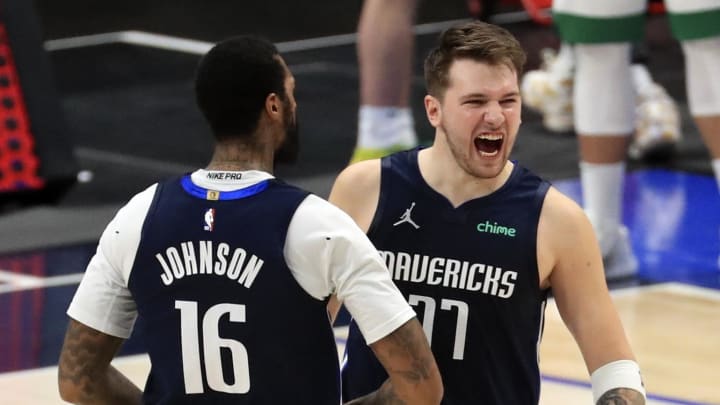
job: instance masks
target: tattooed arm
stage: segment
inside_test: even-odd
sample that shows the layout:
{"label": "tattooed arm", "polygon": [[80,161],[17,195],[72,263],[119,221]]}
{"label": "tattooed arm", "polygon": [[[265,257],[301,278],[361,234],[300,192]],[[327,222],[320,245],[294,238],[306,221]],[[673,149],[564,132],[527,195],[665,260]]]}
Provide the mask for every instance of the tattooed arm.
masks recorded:
{"label": "tattooed arm", "polygon": [[628,388],[616,388],[608,391],[599,398],[596,405],[644,405],[646,402],[643,394],[635,390]]}
{"label": "tattooed arm", "polygon": [[123,343],[123,339],[102,333],[74,320],[70,319],[60,357],[58,369],[58,382],[60,394],[63,400],[76,404],[141,404],[142,391],[109,363]]}
{"label": "tattooed arm", "polygon": [[389,378],[377,391],[349,402],[345,405],[405,404],[409,405],[434,404],[439,404],[443,394],[442,381],[435,361],[421,326],[417,319],[413,318],[384,338],[370,345],[378,359],[388,374]]}
{"label": "tattooed arm", "polygon": [[390,380],[387,380],[378,390],[366,395],[345,403],[344,405],[407,405],[409,403],[397,397],[394,391]]}

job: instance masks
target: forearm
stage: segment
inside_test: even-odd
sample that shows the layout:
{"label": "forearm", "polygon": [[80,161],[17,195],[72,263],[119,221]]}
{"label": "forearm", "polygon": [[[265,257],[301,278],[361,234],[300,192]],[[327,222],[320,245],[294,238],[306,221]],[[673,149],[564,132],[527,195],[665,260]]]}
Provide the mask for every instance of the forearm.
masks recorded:
{"label": "forearm", "polygon": [[119,404],[141,404],[142,392],[136,385],[114,367],[109,366],[105,372],[100,374],[88,373],[78,375],[74,377],[61,373],[59,377],[64,400],[76,404],[88,405],[95,404],[106,404],[110,405]]}
{"label": "forearm", "polygon": [[599,398],[596,405],[643,405],[646,403],[644,394],[629,388],[616,388],[608,391]]}
{"label": "forearm", "polygon": [[434,358],[424,333],[417,319],[413,318],[382,340],[370,345],[388,374],[389,378],[378,391],[377,398],[386,402],[367,402],[370,403],[404,404],[421,405],[425,404],[432,405],[439,404],[443,394],[442,381]]}
{"label": "forearm", "polygon": [[391,382],[388,380],[377,390],[362,397],[357,398],[349,402],[345,403],[345,405],[404,405],[409,403],[399,398],[393,389]]}
{"label": "forearm", "polygon": [[141,404],[142,391],[126,377],[110,364],[112,359],[122,343],[123,339],[104,334],[72,319],[70,319],[59,361],[58,370],[58,384],[60,395],[64,401],[76,404]]}

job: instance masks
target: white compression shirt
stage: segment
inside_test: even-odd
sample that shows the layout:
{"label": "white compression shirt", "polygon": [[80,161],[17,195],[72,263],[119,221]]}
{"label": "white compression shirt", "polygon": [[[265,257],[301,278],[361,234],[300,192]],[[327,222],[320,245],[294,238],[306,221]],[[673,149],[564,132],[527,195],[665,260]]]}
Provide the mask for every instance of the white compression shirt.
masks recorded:
{"label": "white compression shirt", "polygon": [[[334,292],[356,321],[368,344],[383,338],[413,317],[415,313],[395,286],[380,256],[366,236],[348,215],[325,200],[310,194],[298,207],[289,225],[284,250],[285,260],[298,284],[312,297],[322,300]],[[101,332],[123,338],[129,337],[137,315],[136,308],[128,288],[128,282],[140,241],[141,230],[157,185],[153,185],[132,198],[125,206],[121,208],[102,234],[96,253],[91,260],[67,312],[70,317]],[[199,170],[192,174],[192,182],[201,187],[221,191],[229,191],[247,187],[274,176],[260,171],[245,171],[239,180],[212,180],[208,174],[224,173]]]}

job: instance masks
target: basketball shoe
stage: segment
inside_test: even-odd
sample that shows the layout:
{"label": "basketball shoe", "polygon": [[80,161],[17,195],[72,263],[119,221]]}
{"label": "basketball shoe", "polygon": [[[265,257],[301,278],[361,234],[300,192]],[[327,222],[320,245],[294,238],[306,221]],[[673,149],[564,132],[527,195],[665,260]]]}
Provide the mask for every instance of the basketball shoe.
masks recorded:
{"label": "basketball shoe", "polygon": [[402,151],[413,148],[417,144],[398,144],[385,148],[361,148],[359,147],[355,148],[351,157],[350,164],[355,163],[366,160],[378,159],[396,152]]}
{"label": "basketball shoe", "polygon": [[638,262],[633,251],[627,227],[621,225],[617,230],[617,235],[598,235],[601,246],[605,243],[608,247],[602,250],[605,273],[606,280],[611,281],[630,278],[637,274],[638,268]]}
{"label": "basketball shoe", "polygon": [[573,130],[573,107],[572,103],[573,81],[573,65],[568,61],[560,60],[556,51],[552,49],[546,48],[541,50],[541,65],[539,69],[526,72],[521,81],[521,92],[524,104],[531,109],[542,114],[544,127],[553,132],[567,132]]}
{"label": "basketball shoe", "polygon": [[662,86],[652,81],[646,68],[641,65],[633,65],[633,80],[636,90],[636,131],[628,151],[630,158],[640,160],[666,160],[674,154],[677,145],[681,138],[680,117],[677,105]]}
{"label": "basketball shoe", "polygon": [[415,147],[419,143],[415,132],[412,114],[409,108],[362,106],[359,111],[357,144],[350,159],[350,163],[379,158],[400,151]]}

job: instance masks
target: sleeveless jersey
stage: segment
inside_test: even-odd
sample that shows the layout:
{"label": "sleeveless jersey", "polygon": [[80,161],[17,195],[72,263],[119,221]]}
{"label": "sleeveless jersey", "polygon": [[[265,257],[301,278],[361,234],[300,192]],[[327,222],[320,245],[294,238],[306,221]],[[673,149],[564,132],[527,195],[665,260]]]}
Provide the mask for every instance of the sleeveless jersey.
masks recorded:
{"label": "sleeveless jersey", "polygon": [[[538,347],[541,336],[547,291],[540,289],[536,253],[537,228],[541,207],[550,184],[516,164],[506,184],[490,195],[468,201],[456,208],[426,183],[419,172],[416,149],[382,158],[381,188],[378,206],[368,235],[384,258],[398,287],[416,311],[431,344],[444,384],[444,404],[537,404],[539,400],[540,378],[538,364]],[[378,389],[387,376],[360,334],[355,324],[351,322],[342,377],[344,401]]]}
{"label": "sleeveless jersey", "polygon": [[325,302],[313,298],[296,282],[285,261],[283,252],[287,229],[295,211],[309,193],[276,180],[267,180],[250,187],[230,192],[210,191],[193,184],[188,176],[159,183],[143,226],[139,247],[129,280],[129,288],[138,309],[137,329],[146,344],[152,366],[144,392],[144,402],[156,404],[262,404],[305,403],[337,405],[340,397],[337,354],[333,333],[328,321]]}

